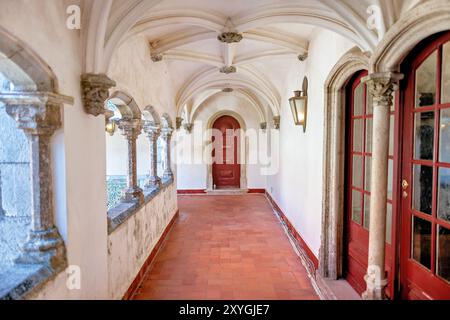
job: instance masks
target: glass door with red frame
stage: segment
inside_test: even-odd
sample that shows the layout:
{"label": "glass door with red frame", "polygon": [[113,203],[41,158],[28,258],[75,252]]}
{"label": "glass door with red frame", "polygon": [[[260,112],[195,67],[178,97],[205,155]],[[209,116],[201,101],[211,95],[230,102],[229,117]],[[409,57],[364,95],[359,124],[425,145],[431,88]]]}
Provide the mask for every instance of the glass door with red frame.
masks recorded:
{"label": "glass door with red frame", "polygon": [[450,41],[450,32],[432,40],[412,58],[408,64],[409,71],[404,99],[403,133],[404,139],[403,147],[402,192],[402,229],[400,270],[402,299],[450,299]]}

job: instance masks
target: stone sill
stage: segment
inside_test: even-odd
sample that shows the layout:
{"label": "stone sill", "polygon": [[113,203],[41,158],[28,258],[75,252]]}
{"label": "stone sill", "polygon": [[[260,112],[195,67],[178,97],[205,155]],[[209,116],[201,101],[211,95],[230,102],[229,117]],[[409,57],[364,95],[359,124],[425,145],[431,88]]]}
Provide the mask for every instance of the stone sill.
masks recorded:
{"label": "stone sill", "polygon": [[110,235],[131,217],[138,212],[142,208],[146,206],[149,202],[163,191],[167,187],[174,183],[174,178],[169,178],[171,179],[162,180],[161,186],[157,188],[148,189],[144,190],[144,201],[141,205],[138,202],[120,203],[115,207],[109,210],[107,214],[108,224],[108,235]]}
{"label": "stone sill", "polygon": [[46,265],[29,265],[15,264],[10,267],[0,272],[0,300],[20,300],[25,299],[31,293],[41,287],[47,282],[53,278],[62,270],[67,266],[65,265],[61,266],[57,271]]}

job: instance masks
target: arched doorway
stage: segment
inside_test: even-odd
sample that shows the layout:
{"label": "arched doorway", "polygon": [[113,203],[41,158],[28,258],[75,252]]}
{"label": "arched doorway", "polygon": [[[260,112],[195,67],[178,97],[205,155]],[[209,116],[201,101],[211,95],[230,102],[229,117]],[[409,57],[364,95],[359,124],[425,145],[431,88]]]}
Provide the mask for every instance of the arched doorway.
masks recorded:
{"label": "arched doorway", "polygon": [[450,299],[450,126],[450,31],[432,37],[419,44],[402,65],[402,70],[405,74],[405,81],[402,85],[403,116],[402,123],[403,137],[401,183],[400,221],[402,226],[401,230],[400,253],[401,297],[407,299]]}
{"label": "arched doorway", "polygon": [[212,167],[213,187],[216,189],[240,189],[241,168],[239,152],[240,134],[240,124],[233,116],[225,115],[220,117],[214,122],[212,136],[213,149],[212,154],[213,160]]}

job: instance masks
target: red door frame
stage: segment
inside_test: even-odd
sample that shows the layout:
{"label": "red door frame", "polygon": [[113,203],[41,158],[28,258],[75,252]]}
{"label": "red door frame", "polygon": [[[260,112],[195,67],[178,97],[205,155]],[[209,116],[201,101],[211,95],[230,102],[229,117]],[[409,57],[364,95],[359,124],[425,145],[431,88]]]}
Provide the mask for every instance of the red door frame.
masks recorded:
{"label": "red door frame", "polygon": [[[450,285],[435,275],[436,253],[436,240],[437,210],[438,167],[450,168],[450,164],[440,163],[438,157],[439,141],[440,109],[448,108],[450,104],[440,105],[442,52],[442,45],[450,40],[450,32],[431,37],[420,44],[412,52],[403,64],[406,82],[401,86],[402,98],[398,102],[402,110],[402,120],[403,144],[400,149],[402,158],[401,176],[398,181],[407,180],[409,184],[408,197],[398,201],[398,211],[401,215],[400,222],[403,227],[398,241],[400,245],[399,270],[399,295],[403,298],[408,298],[410,283],[412,288],[411,296],[420,299],[450,299]],[[420,112],[435,111],[434,154],[434,160],[414,160],[413,150],[414,138],[413,131],[414,127],[415,93],[415,71],[435,50],[438,50],[436,82],[436,100],[434,105],[429,107],[420,107]],[[410,258],[412,231],[412,193],[413,183],[412,174],[413,164],[433,165],[432,212],[431,216],[414,211],[414,215],[432,223],[431,256],[431,271]],[[441,219],[438,223],[450,229],[450,223],[444,223]],[[403,191],[399,183],[397,183],[399,196]],[[428,291],[424,295],[422,291]]]}
{"label": "red door frame", "polygon": [[[217,164],[215,161],[212,165],[212,170],[213,184],[219,188],[224,187],[240,188],[240,184],[241,168],[239,156],[239,152],[240,138],[238,130],[238,134],[233,137],[233,153],[234,151],[233,160],[233,164],[226,163],[227,154],[226,148],[227,140],[223,138],[226,136],[226,132],[223,133],[222,146],[220,146],[222,150],[222,156],[223,164]],[[229,122],[235,131],[240,129],[240,125],[238,121],[233,117],[228,115],[224,115],[215,120],[212,127],[214,129],[218,129],[217,127],[222,123]],[[222,169],[226,168],[233,171],[233,180],[220,182],[220,178],[218,174],[219,170],[224,170]],[[216,155],[216,149],[217,147],[214,143],[215,138],[213,134],[213,146],[214,146],[212,154],[213,160]],[[218,184],[222,183],[222,185]]]}
{"label": "red door frame", "polygon": [[[364,224],[364,213],[363,209],[364,199],[364,184],[362,190],[353,188],[353,155],[365,157],[365,140],[363,144],[363,152],[354,152],[353,130],[355,118],[354,115],[355,99],[354,94],[356,88],[360,83],[362,78],[367,75],[367,71],[361,71],[353,76],[349,82],[347,88],[347,98],[346,137],[346,177],[345,188],[346,192],[345,197],[345,223],[344,230],[345,256],[343,260],[344,264],[344,275],[346,279],[356,291],[360,294],[364,291],[365,283],[363,278],[364,273],[367,268],[368,232],[363,227],[352,220],[352,194],[353,190],[362,192],[361,207],[361,224]],[[362,177],[365,177],[365,163],[363,160],[362,171]],[[360,239],[356,243],[351,241],[354,238]],[[364,124],[363,134],[365,135],[366,128]],[[367,99],[364,92],[364,100]],[[357,272],[352,273],[350,269]],[[350,266],[351,262],[355,266]],[[365,106],[363,112],[365,115]],[[359,116],[356,120],[360,120]],[[362,118],[365,123],[365,118]]]}

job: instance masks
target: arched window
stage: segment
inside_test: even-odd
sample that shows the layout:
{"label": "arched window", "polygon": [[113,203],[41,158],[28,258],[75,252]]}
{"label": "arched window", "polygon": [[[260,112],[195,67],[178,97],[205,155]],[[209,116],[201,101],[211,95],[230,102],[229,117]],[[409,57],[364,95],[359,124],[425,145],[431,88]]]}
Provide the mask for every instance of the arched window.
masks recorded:
{"label": "arched window", "polygon": [[[31,192],[30,169],[30,152],[28,142],[24,132],[18,128],[14,119],[7,114],[5,105],[0,103],[0,269],[5,269],[13,265],[15,260],[20,253],[21,248],[25,242],[30,229],[31,217]],[[15,86],[0,73],[0,79],[2,91],[8,91]]]}
{"label": "arched window", "polygon": [[142,130],[142,117],[139,108],[133,98],[125,93],[118,91],[113,93],[106,103],[106,107],[110,112],[107,118],[106,129],[107,133],[106,137],[107,141],[107,200],[108,210],[114,208],[124,202],[143,201],[143,192],[139,185],[143,184],[144,178],[139,184],[137,169],[137,146],[138,138]]}
{"label": "arched window", "polygon": [[122,196],[122,190],[124,190],[126,186],[126,169],[127,165],[126,152],[126,142],[122,135],[118,131],[118,123],[122,118],[119,106],[121,105],[122,101],[116,101],[112,100],[107,100],[106,105],[107,109],[111,111],[113,115],[107,120],[106,128],[107,134],[106,133],[107,167],[107,204],[108,210],[113,208],[119,204]]}
{"label": "arched window", "polygon": [[[64,243],[55,225],[52,159],[52,134],[62,126],[61,110],[64,104],[73,104],[73,98],[58,94],[56,78],[49,66],[19,40],[0,27],[0,280],[1,286],[0,298],[13,299],[20,297],[54,274],[64,269],[67,264]],[[9,281],[3,281],[5,276]]]}

